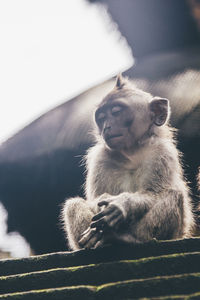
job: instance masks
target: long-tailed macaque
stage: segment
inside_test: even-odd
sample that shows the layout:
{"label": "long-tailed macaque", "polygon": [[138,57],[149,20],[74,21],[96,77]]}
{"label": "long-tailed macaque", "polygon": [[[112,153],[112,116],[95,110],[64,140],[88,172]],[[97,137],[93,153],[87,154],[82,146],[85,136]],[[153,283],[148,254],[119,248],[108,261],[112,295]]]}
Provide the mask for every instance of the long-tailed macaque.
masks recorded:
{"label": "long-tailed macaque", "polygon": [[176,239],[190,236],[194,223],[191,200],[188,194],[188,189],[184,180],[178,152],[173,137],[173,130],[168,124],[170,112],[169,101],[166,99],[155,97],[141,90],[136,89],[129,81],[120,75],[117,79],[115,88],[104,98],[95,111],[95,120],[98,133],[96,134],[97,142],[88,152],[86,159],[87,173],[85,188],[86,200],[79,198],[72,198],[65,201],[62,213],[62,218],[69,244],[72,250],[95,247],[106,244],[117,242],[135,243],[148,241],[154,238],[159,239]]}

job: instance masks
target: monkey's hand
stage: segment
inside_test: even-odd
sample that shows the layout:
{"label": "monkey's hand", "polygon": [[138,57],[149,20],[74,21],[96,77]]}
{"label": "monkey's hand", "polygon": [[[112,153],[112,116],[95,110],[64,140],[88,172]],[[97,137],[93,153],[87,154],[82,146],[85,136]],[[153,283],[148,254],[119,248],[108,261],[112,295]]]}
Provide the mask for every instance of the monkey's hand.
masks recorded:
{"label": "monkey's hand", "polygon": [[95,228],[90,228],[90,227],[85,231],[83,232],[82,237],[79,241],[79,245],[83,248],[89,249],[97,246],[98,243],[98,245],[102,244],[100,243],[102,239],[103,234],[102,230],[98,230]]}
{"label": "monkey's hand", "polygon": [[105,206],[101,212],[95,215],[92,219],[91,228],[96,228],[96,230],[100,230],[105,231],[109,228],[114,229],[118,229],[120,225],[124,222],[127,216],[125,211],[116,201],[111,199],[112,200],[107,199],[107,200],[100,201],[98,204],[99,207]]}

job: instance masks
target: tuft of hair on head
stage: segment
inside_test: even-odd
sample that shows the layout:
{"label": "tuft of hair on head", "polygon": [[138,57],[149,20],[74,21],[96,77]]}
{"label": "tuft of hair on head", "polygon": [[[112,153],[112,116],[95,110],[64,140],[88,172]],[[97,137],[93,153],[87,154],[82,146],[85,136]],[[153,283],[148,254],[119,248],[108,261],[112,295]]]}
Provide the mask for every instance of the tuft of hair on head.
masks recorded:
{"label": "tuft of hair on head", "polygon": [[115,88],[120,89],[121,89],[125,86],[129,84],[129,83],[128,79],[123,77],[122,74],[123,73],[120,73],[117,75]]}

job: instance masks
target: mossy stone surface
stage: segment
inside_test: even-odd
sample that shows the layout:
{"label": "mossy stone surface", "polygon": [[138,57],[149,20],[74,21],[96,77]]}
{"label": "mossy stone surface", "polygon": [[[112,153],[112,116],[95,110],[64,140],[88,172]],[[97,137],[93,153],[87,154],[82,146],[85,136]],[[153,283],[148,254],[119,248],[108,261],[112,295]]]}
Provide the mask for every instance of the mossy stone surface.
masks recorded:
{"label": "mossy stone surface", "polygon": [[22,259],[9,259],[0,261],[0,299],[57,299],[104,299],[171,299],[200,299],[200,238],[172,241],[152,241],[148,243],[129,246],[125,245],[112,246],[96,249],[67,252],[55,253]]}

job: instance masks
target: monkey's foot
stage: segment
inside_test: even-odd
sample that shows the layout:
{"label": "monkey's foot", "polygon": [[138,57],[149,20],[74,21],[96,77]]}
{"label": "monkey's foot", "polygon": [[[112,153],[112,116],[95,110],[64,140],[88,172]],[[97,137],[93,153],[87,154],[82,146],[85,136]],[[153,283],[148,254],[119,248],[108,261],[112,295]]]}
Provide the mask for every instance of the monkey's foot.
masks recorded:
{"label": "monkey's foot", "polygon": [[101,230],[97,231],[96,228],[90,228],[90,227],[82,234],[82,238],[79,241],[79,245],[83,248],[89,249],[90,248],[97,248],[95,247],[102,244],[98,242],[102,241],[101,240],[103,235],[103,231]]}

